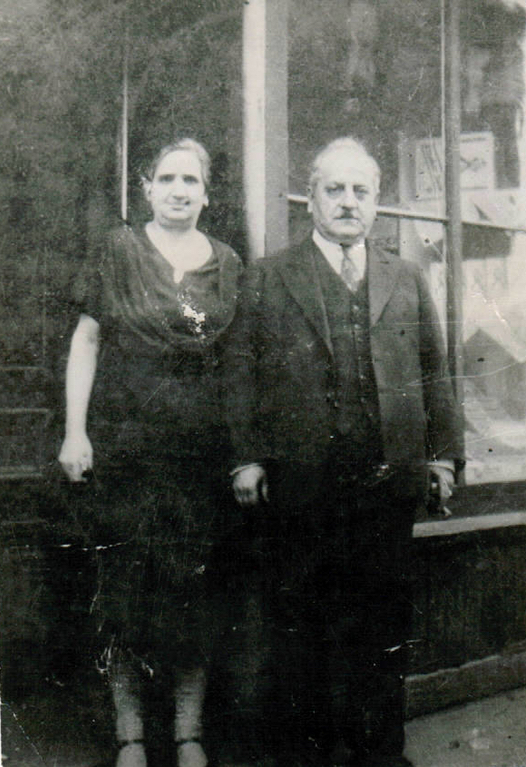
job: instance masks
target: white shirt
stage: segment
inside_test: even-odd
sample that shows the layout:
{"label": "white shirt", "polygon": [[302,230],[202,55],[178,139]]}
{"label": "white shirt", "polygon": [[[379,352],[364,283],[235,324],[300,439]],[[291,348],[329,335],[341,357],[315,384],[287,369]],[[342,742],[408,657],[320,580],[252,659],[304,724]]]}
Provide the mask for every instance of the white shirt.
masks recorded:
{"label": "white shirt", "polygon": [[[338,243],[330,241],[323,237],[317,229],[314,229],[312,237],[314,242],[320,250],[334,271],[339,275],[341,274],[341,267],[344,254],[342,246]],[[357,279],[360,280],[364,278],[367,262],[367,256],[365,242],[363,241],[351,247],[347,252],[346,257],[351,259],[356,270]]]}

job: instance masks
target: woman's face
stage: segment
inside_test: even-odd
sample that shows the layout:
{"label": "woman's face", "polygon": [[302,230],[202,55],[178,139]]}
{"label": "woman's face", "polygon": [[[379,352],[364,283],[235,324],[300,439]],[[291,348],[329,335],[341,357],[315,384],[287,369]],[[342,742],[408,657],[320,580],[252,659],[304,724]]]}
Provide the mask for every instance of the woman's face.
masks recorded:
{"label": "woman's face", "polygon": [[152,208],[154,221],[165,228],[180,229],[184,230],[195,228],[203,206],[209,205],[202,174],[200,162],[195,153],[189,150],[178,149],[166,155],[157,166],[153,179],[145,184],[146,196]]}

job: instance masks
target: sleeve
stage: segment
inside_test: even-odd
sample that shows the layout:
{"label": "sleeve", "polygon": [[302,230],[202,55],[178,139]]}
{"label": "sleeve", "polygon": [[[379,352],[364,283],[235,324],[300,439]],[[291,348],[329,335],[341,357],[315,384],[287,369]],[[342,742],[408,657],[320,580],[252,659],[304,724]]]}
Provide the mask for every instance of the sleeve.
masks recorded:
{"label": "sleeve", "polygon": [[72,300],[78,314],[85,314],[100,322],[104,313],[103,267],[105,247],[100,246],[91,251],[87,256],[73,282],[72,291]]}
{"label": "sleeve", "polygon": [[258,359],[261,346],[258,342],[259,325],[258,318],[261,295],[261,272],[257,263],[248,267],[242,278],[239,298],[235,316],[232,323],[225,348],[223,383],[224,391],[225,419],[229,429],[234,458],[233,467],[263,462],[264,457],[259,446],[258,433],[258,404],[257,400],[258,384]]}
{"label": "sleeve", "polygon": [[447,362],[447,358],[438,316],[423,273],[418,269],[417,276],[420,304],[420,353],[424,399],[427,422],[428,459],[432,461],[454,460],[457,471],[464,467],[463,427],[458,405],[455,399]]}

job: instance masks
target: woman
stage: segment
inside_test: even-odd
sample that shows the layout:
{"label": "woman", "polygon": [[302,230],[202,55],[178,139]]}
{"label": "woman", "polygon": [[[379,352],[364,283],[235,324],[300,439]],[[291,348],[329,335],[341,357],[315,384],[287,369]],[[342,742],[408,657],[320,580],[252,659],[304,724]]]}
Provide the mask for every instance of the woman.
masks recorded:
{"label": "woman", "polygon": [[[161,149],[142,184],[154,217],[141,229],[124,228],[112,233],[102,257],[77,281],[76,290],[82,313],[71,343],[66,376],[66,436],[58,459],[71,482],[82,482],[92,473],[89,513],[84,509],[78,526],[96,552],[98,581],[91,611],[96,615],[116,711],[117,767],[142,767],[146,764],[143,689],[147,676],[168,668],[173,675],[175,713],[172,737],[179,767],[204,767],[207,761],[201,742],[201,717],[207,669],[214,633],[211,623],[210,556],[221,513],[221,478],[228,456],[218,394],[221,365],[221,346],[234,314],[240,260],[230,247],[201,233],[196,227],[202,208],[207,205],[210,160],[203,146],[188,138]],[[94,451],[86,430],[88,404]]]}

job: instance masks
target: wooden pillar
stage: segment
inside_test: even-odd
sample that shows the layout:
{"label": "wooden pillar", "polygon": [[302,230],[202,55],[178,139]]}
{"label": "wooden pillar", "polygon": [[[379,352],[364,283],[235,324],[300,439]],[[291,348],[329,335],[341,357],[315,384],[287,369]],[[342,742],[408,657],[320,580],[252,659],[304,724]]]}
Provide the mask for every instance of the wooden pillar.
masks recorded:
{"label": "wooden pillar", "polygon": [[257,258],[286,246],[288,242],[288,137],[287,114],[287,0],[244,0],[243,29],[244,171],[245,213],[250,259]]}
{"label": "wooden pillar", "polygon": [[122,94],[122,103],[121,126],[119,147],[120,151],[119,165],[120,175],[120,208],[122,221],[126,222],[128,218],[128,160],[129,110],[129,93],[128,70],[128,56],[127,33],[126,34],[124,52]]}
{"label": "wooden pillar", "polygon": [[461,67],[460,44],[460,0],[444,0],[443,22],[444,78],[445,175],[446,215],[448,220],[446,226],[447,256],[447,326],[448,360],[458,402],[463,403],[462,377],[463,373],[463,350],[462,327],[463,310],[462,265],[462,233],[460,160],[461,106]]}

